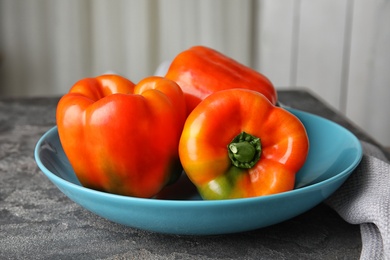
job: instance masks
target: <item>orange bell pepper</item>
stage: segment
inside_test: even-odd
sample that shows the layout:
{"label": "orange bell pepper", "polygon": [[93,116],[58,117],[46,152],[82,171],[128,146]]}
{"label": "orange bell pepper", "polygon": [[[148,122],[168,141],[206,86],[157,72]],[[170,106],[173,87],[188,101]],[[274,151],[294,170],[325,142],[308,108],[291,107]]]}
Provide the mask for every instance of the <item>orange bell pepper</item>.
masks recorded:
{"label": "orange bell pepper", "polygon": [[59,135],[62,146],[81,184],[86,187],[111,193],[141,197],[152,197],[181,173],[181,168],[178,153],[178,145],[185,118],[185,103],[182,91],[176,83],[170,80],[158,77],[147,77],[136,85],[127,79],[117,75],[103,75],[95,78],[87,78],[79,81],[59,101],[56,114]]}
{"label": "orange bell pepper", "polygon": [[202,101],[187,118],[179,144],[179,155],[185,172],[198,189],[201,196],[205,199],[220,199],[243,198],[279,193],[293,189],[297,172],[303,165],[308,154],[309,142],[305,128],[299,119],[285,109],[275,106],[260,93],[244,89],[231,89],[213,93]]}
{"label": "orange bell pepper", "polygon": [[225,89],[236,88],[252,89],[261,93],[272,103],[276,105],[277,99],[277,92],[270,80],[260,73],[232,59],[217,51],[207,47],[201,46],[195,46],[180,53],[175,57],[170,66],[165,77],[174,81],[179,84],[184,93],[187,105],[188,114],[206,97],[212,93]]}

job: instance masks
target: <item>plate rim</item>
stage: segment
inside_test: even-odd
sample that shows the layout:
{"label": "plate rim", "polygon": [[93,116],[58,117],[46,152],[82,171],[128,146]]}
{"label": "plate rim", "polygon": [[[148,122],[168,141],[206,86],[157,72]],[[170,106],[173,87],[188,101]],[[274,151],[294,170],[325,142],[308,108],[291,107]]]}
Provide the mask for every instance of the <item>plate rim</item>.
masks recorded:
{"label": "plate rim", "polygon": [[53,179],[65,186],[83,192],[87,192],[91,195],[111,199],[120,200],[124,202],[140,203],[144,204],[146,203],[151,205],[156,204],[170,206],[188,206],[192,207],[197,206],[209,206],[224,205],[240,203],[248,203],[260,200],[269,200],[286,197],[315,189],[319,186],[328,185],[335,181],[336,181],[352,173],[354,169],[358,166],[363,156],[363,152],[361,144],[359,140],[351,131],[335,122],[323,117],[307,112],[291,108],[285,108],[299,118],[296,114],[300,114],[311,117],[316,117],[317,119],[324,120],[345,131],[349,134],[356,145],[357,151],[357,155],[352,163],[345,169],[334,176],[316,183],[281,193],[248,198],[241,198],[221,200],[204,200],[166,199],[144,198],[120,195],[92,189],[79,185],[75,184],[64,179],[51,172],[43,163],[40,158],[39,153],[43,143],[50,135],[57,134],[58,136],[58,127],[54,126],[45,132],[39,139],[35,146],[34,153],[35,161],[42,172],[59,188],[55,181]]}

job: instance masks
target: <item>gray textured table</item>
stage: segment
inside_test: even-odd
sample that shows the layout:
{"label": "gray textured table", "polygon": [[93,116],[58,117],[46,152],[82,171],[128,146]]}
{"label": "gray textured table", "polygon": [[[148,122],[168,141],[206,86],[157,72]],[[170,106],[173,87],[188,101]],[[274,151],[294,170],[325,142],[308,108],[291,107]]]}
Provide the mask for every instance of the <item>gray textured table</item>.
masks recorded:
{"label": "gray textured table", "polygon": [[[359,259],[361,244],[359,227],[346,223],[331,209],[324,204],[319,205],[306,213],[288,221],[266,228],[238,234],[210,236],[181,236],[158,234],[126,227],[108,221],[89,212],[65,197],[38,169],[33,158],[33,149],[40,136],[55,125],[55,109],[59,98],[2,98],[0,102],[0,259],[238,259]],[[314,96],[302,89],[279,91],[279,99],[286,105],[328,118],[348,128],[362,140],[373,142],[371,138]]]}

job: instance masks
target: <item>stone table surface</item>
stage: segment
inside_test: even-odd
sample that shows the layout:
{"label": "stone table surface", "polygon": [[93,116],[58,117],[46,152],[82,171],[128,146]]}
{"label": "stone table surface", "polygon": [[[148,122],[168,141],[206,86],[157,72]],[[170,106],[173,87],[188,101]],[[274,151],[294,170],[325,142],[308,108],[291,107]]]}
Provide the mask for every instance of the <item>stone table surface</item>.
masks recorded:
{"label": "stone table surface", "polygon": [[[55,109],[59,98],[0,98],[0,259],[358,259],[361,251],[361,240],[359,226],[346,223],[336,212],[323,203],[303,214],[285,222],[261,229],[236,234],[205,236],[185,236],[160,234],[136,229],[116,224],[93,214],[70,200],[51,183],[38,168],[34,160],[33,153],[37,141],[45,132],[55,125]],[[353,124],[312,94],[301,88],[295,88],[291,90],[279,90],[279,99],[285,105],[319,115],[332,120],[351,130],[360,139],[374,143],[371,138]]]}

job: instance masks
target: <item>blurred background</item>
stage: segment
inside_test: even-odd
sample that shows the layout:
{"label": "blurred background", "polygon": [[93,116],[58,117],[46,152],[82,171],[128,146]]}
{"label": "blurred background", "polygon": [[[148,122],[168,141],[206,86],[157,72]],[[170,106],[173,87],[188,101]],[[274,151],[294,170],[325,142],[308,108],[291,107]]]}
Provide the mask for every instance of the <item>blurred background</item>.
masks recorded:
{"label": "blurred background", "polygon": [[281,1],[263,0],[58,0],[0,0],[0,97],[58,96],[66,93],[77,80],[86,77],[92,77],[112,70],[136,82],[145,77],[153,74],[161,62],[173,59],[178,53],[194,45],[207,45],[266,75],[278,89],[306,88],[346,116],[385,146],[390,146],[390,29],[390,0],[287,0]]}

